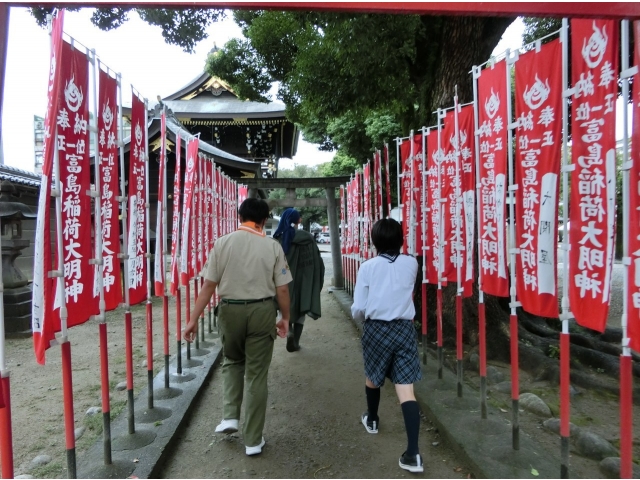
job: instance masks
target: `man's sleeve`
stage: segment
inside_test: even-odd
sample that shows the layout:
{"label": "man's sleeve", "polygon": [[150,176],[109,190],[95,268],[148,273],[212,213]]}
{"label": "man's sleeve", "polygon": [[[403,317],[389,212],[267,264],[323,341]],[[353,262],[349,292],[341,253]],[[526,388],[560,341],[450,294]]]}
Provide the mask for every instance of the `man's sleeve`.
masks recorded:
{"label": "man's sleeve", "polygon": [[274,266],[273,277],[276,288],[277,287],[288,284],[293,280],[287,260],[283,250],[281,246],[278,242],[274,242],[275,246],[276,257],[276,261]]}
{"label": "man's sleeve", "polygon": [[217,273],[217,262],[215,252],[215,247],[210,251],[207,262],[204,267],[200,275],[206,280],[214,282],[219,285],[220,279]]}

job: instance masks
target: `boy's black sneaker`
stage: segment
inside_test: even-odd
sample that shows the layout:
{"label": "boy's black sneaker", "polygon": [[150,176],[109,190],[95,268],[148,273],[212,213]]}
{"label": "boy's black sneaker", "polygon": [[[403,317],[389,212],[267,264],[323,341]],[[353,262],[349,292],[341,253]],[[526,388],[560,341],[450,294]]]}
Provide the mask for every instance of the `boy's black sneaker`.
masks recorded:
{"label": "boy's black sneaker", "polygon": [[413,473],[419,473],[423,472],[423,463],[420,454],[413,456],[408,456],[405,451],[399,460],[399,466],[403,469]]}
{"label": "boy's black sneaker", "polygon": [[378,432],[379,421],[373,421],[369,420],[368,413],[368,411],[362,414],[361,421],[368,433],[373,434],[377,434]]}

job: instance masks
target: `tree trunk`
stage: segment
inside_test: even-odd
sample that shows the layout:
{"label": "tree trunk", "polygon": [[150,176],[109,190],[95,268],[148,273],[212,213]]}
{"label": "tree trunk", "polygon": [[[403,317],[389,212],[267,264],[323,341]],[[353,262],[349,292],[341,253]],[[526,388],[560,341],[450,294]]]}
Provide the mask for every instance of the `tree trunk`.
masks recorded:
{"label": "tree trunk", "polygon": [[448,17],[442,28],[442,36],[440,56],[440,61],[435,74],[436,81],[429,107],[434,111],[438,108],[445,108],[453,106],[454,86],[458,86],[458,98],[460,103],[465,103],[473,101],[472,77],[470,73],[471,66],[480,64],[488,60],[492,52],[505,30],[516,19],[512,17],[478,17],[457,16]]}

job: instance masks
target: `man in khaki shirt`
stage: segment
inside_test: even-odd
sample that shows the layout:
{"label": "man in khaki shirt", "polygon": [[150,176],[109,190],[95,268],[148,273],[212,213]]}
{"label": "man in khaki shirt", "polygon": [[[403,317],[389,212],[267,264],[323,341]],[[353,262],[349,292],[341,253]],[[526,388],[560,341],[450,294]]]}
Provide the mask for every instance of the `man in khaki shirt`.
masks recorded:
{"label": "man in khaki shirt", "polygon": [[[199,317],[217,288],[221,299],[218,309],[219,325],[223,350],[223,362],[222,367],[224,407],[223,420],[214,430],[219,433],[232,433],[237,431],[245,384],[247,389],[243,434],[247,455],[260,454],[266,441],[262,435],[267,405],[267,378],[276,335],[286,339],[289,325],[290,307],[288,284],[293,280],[280,243],[265,235],[263,228],[269,214],[269,207],[265,201],[255,198],[248,198],[240,206],[238,212],[242,224],[237,231],[219,238],[210,252],[207,264],[203,271],[204,283],[182,337],[188,342],[192,342],[197,334]],[[282,318],[276,323],[277,308],[281,310]]]}

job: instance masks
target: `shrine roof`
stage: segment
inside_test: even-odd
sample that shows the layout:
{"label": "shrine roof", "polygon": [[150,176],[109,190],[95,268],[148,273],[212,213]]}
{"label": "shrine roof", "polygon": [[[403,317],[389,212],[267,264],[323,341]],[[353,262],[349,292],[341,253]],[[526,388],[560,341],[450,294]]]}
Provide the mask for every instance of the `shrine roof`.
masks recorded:
{"label": "shrine roof", "polygon": [[0,180],[7,180],[19,184],[35,187],[39,187],[41,182],[41,176],[35,173],[23,170],[6,165],[0,165]]}
{"label": "shrine roof", "polygon": [[[265,102],[258,102],[240,99],[233,90],[226,82],[219,78],[204,72],[174,93],[163,98],[162,102],[168,106],[179,118],[187,115],[191,118],[238,118],[243,119],[280,118],[286,120],[284,103],[279,101]],[[158,102],[150,100],[149,107],[153,108]]]}

